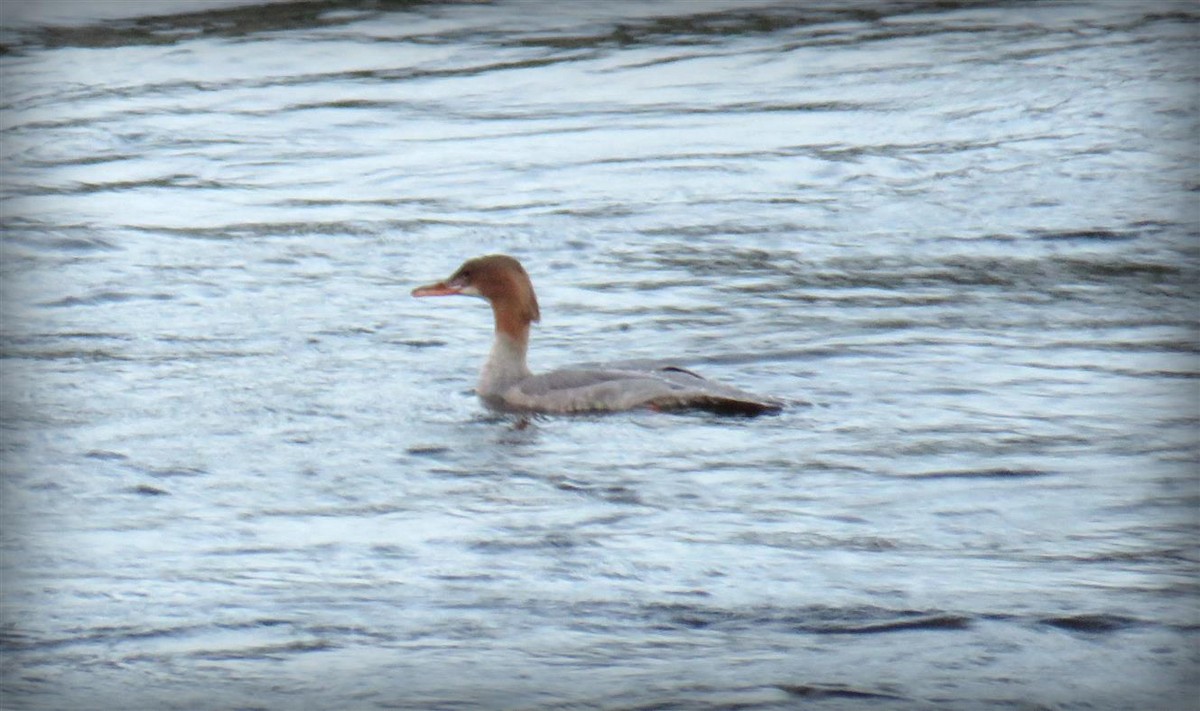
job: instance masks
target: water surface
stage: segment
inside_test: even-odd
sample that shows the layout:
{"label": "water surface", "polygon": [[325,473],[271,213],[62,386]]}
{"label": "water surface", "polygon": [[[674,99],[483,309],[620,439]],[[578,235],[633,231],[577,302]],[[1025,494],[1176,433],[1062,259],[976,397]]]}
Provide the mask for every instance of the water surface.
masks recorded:
{"label": "water surface", "polygon": [[[0,320],[3,707],[16,709],[377,708],[430,709],[1191,709],[1200,683],[1197,599],[1198,332],[1197,11],[1192,3],[698,2],[549,3],[502,0],[489,3],[100,3],[1,15]],[[793,404],[778,417],[748,418],[642,413],[519,421],[487,412],[470,392],[490,339],[491,315],[479,301],[409,299],[411,287],[449,274],[465,258],[494,251],[517,255],[533,276],[544,313],[530,352],[535,370],[580,361],[659,357]]]}

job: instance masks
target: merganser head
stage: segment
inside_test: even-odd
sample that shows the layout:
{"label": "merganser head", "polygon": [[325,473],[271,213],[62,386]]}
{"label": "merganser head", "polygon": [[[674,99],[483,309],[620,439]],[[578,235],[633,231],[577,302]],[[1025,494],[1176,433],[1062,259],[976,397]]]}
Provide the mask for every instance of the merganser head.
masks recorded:
{"label": "merganser head", "polygon": [[416,288],[411,293],[415,297],[457,295],[479,296],[490,302],[496,315],[497,327],[508,332],[540,319],[539,307],[530,279],[521,264],[515,258],[505,255],[488,255],[471,259],[462,264],[451,277],[443,281]]}

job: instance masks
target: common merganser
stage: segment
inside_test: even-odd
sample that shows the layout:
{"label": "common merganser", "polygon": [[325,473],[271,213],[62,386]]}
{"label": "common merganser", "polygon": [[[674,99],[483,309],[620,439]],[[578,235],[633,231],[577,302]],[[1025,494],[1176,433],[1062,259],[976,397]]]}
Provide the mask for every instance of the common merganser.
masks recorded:
{"label": "common merganser", "polygon": [[494,342],[475,391],[490,406],[502,410],[549,413],[616,411],[644,408],[659,410],[702,409],[723,413],[756,414],[779,411],[784,406],[780,402],[708,380],[688,370],[676,366],[563,369],[533,376],[526,364],[530,325],[540,319],[538,302],[527,272],[516,258],[505,255],[489,255],[466,260],[449,279],[413,289],[413,297],[464,295],[482,297],[492,305],[495,324]]}

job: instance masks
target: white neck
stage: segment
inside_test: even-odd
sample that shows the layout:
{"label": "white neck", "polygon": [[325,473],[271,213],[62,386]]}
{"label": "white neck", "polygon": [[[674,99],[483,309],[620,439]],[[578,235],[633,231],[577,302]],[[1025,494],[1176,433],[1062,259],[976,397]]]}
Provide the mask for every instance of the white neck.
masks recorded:
{"label": "white neck", "polygon": [[527,339],[516,339],[501,331],[497,331],[489,358],[483,366],[476,390],[481,397],[499,396],[514,384],[530,376],[526,363]]}

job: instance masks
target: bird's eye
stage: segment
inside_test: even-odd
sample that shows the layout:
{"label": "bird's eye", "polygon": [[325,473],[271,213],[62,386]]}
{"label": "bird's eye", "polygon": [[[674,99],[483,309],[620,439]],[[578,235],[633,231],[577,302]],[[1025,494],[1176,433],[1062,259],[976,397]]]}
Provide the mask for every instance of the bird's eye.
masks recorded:
{"label": "bird's eye", "polygon": [[471,275],[470,270],[463,270],[460,274],[461,278],[468,280],[469,280]]}

